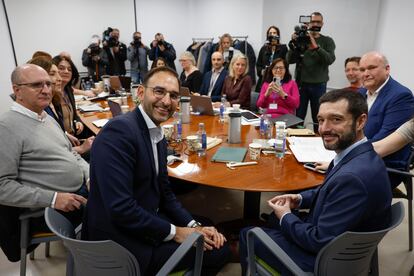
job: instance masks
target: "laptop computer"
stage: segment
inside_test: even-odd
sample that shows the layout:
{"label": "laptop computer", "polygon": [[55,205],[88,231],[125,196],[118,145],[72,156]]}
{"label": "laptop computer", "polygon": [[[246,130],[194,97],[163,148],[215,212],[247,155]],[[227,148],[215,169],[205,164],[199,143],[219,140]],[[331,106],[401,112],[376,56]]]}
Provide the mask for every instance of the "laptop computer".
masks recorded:
{"label": "laptop computer", "polygon": [[122,110],[120,104],[116,102],[109,100],[108,99],[108,104],[113,118],[122,114]]}
{"label": "laptop computer", "polygon": [[292,127],[297,125],[303,123],[303,120],[300,118],[292,114],[285,114],[275,118],[271,118],[271,121],[274,122],[279,121],[283,121],[286,123],[286,127]]}
{"label": "laptop computer", "polygon": [[215,113],[213,109],[211,98],[206,96],[201,96],[191,95],[191,99],[190,102],[192,107],[192,111],[200,113],[200,115],[211,115],[211,116],[215,115]]}
{"label": "laptop computer", "polygon": [[128,92],[130,91],[131,80],[131,77],[127,76],[119,76],[119,78],[122,88],[126,89],[124,90]]}

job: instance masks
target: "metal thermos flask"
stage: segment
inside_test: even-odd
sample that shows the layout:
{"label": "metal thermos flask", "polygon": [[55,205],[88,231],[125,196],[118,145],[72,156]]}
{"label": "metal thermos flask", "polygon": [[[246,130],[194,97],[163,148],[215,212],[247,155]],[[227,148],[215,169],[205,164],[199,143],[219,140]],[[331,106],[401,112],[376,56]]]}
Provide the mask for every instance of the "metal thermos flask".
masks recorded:
{"label": "metal thermos flask", "polygon": [[228,142],[232,144],[233,144],[241,143],[241,113],[239,112],[233,112],[235,111],[232,112],[228,114],[229,118],[228,135]]}
{"label": "metal thermos flask", "polygon": [[186,124],[188,124],[190,121],[190,98],[188,97],[181,97],[180,100],[181,121],[181,123]]}

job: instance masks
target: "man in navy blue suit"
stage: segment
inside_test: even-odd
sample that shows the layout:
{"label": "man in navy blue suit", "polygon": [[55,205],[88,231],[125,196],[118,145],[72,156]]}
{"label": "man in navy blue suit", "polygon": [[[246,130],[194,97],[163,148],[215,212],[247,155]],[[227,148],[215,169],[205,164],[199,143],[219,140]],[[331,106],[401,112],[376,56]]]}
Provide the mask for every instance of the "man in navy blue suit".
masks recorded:
{"label": "man in navy blue suit", "polygon": [[221,52],[214,52],[211,57],[212,66],[212,70],[205,73],[200,90],[200,94],[210,96],[213,102],[219,102],[221,99],[221,93],[224,81],[228,73],[228,71],[224,68],[223,63],[224,65],[224,60],[223,56]]}
{"label": "man in navy blue suit", "polygon": [[[366,97],[368,105],[368,121],[364,130],[365,134],[370,141],[373,142],[383,139],[400,127],[402,124],[411,119],[414,113],[414,98],[412,92],[406,87],[394,80],[390,75],[390,66],[386,57],[380,53],[376,52],[370,52],[363,55],[360,61],[360,69],[362,77],[362,83],[364,88],[360,92]],[[405,169],[410,153],[410,144],[400,150],[384,158],[385,164],[389,167],[400,169]],[[392,174],[391,183],[392,187],[397,186],[401,181],[401,179]]]}
{"label": "man in navy blue suit", "polygon": [[[202,233],[205,239],[203,269],[206,273],[218,271],[227,262],[229,251],[225,237],[213,227],[202,226],[195,221],[189,212],[182,207],[171,190],[169,182],[166,162],[167,148],[160,124],[169,119],[176,109],[179,98],[180,89],[178,75],[169,67],[159,67],[149,72],[144,81],[143,85],[138,88],[138,93],[141,104],[133,111],[113,119],[101,130],[94,143],[91,153],[90,195],[86,209],[86,216],[82,233],[87,240],[113,240],[130,250],[137,257],[142,275],[154,275],[184,240],[195,231]],[[195,251],[191,251],[179,264],[177,268],[192,267]]]}
{"label": "man in navy blue suit", "polygon": [[[344,89],[326,93],[320,99],[320,107],[318,115],[319,129],[325,148],[330,150],[334,150],[337,154],[329,167],[323,184],[317,188],[305,191],[298,194],[288,194],[277,196],[268,201],[269,206],[274,210],[269,220],[269,226],[263,229],[304,271],[313,271],[316,257],[319,251],[335,237],[346,231],[371,231],[381,229],[388,225],[390,219],[389,214],[392,194],[384,163],[374,150],[371,144],[365,136],[363,130],[367,120],[367,105],[363,96],[348,89]],[[255,254],[284,275],[289,273],[288,269],[281,264],[261,243],[255,242]],[[240,250],[242,267],[245,272],[247,263],[246,256],[247,252],[246,237],[247,229],[242,229],[240,236]],[[308,209],[310,213],[300,214],[294,209]]]}

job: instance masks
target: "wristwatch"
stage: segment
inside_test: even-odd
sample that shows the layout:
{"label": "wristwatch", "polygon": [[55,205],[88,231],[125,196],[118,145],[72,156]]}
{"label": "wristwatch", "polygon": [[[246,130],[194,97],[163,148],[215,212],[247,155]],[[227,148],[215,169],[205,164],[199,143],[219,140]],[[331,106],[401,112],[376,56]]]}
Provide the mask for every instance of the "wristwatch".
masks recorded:
{"label": "wristwatch", "polygon": [[200,226],[201,228],[201,223],[200,223],[196,221],[194,221],[190,226],[191,228],[195,228]]}

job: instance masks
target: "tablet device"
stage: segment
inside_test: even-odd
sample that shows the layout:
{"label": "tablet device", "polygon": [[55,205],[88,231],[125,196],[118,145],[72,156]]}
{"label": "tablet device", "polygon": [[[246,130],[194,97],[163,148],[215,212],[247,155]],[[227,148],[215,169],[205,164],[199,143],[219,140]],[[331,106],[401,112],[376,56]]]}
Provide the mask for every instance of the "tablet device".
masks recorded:
{"label": "tablet device", "polygon": [[118,116],[122,114],[122,110],[120,105],[118,105],[120,104],[111,100],[108,100],[108,104],[111,112],[112,113],[112,117],[114,117]]}
{"label": "tablet device", "polygon": [[260,117],[252,112],[248,111],[243,111],[242,113],[241,111],[241,116],[247,121],[253,121],[259,119]]}

